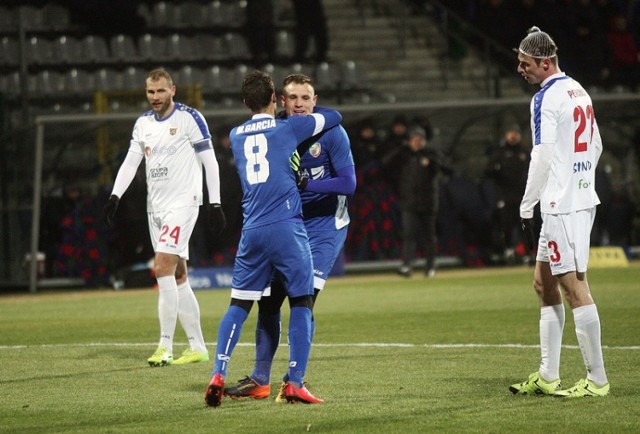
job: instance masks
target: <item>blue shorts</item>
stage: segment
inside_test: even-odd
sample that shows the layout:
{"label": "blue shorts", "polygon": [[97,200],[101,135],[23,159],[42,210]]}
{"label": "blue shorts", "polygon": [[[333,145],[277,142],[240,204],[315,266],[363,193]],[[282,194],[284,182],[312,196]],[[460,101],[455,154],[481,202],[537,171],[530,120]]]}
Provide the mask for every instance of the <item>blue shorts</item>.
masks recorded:
{"label": "blue shorts", "polygon": [[309,241],[306,230],[302,221],[296,222],[286,221],[244,230],[242,232],[233,272],[231,297],[243,300],[259,300],[265,288],[269,287],[273,272],[277,270],[283,277],[288,297],[298,297],[313,294],[313,266]]}
{"label": "blue shorts", "polygon": [[309,231],[308,233],[313,261],[314,275],[314,288],[322,290],[340,252],[346,239],[348,226],[335,230]]}

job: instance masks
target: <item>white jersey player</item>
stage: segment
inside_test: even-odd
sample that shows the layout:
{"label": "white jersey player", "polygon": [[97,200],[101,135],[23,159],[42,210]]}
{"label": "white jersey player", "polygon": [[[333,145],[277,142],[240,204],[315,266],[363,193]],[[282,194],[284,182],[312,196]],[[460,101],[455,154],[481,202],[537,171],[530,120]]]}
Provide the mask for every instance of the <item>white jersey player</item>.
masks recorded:
{"label": "white jersey player", "polygon": [[[534,275],[534,287],[541,301],[540,333],[541,361],[539,370],[531,374],[526,381],[511,386],[510,390],[515,394],[544,394],[571,398],[608,395],[610,388],[604,366],[602,351],[599,316],[590,292],[586,274],[589,254],[590,235],[599,201],[595,189],[595,170],[602,151],[602,143],[591,98],[579,83],[566,75],[559,69],[556,44],[550,36],[533,26],[518,48],[518,72],[530,83],[542,86],[531,102],[531,125],[533,145],[527,183],[520,209],[523,230],[530,248],[534,248],[535,242],[533,218],[534,206],[539,202],[542,219],[542,226],[537,245],[537,254]],[[573,313],[576,333],[588,374],[569,388],[562,390],[559,371],[562,336],[565,319],[565,313],[560,286]]]}
{"label": "white jersey player", "polygon": [[[158,307],[160,327],[160,340],[157,350],[147,361],[152,366],[160,366],[207,361],[209,357],[202,334],[198,302],[188,281],[186,261],[189,257],[189,241],[197,220],[199,208],[203,201],[202,182],[202,169],[204,165],[209,199],[209,223],[217,233],[225,227],[225,219],[220,202],[219,167],[212,147],[210,133],[204,117],[195,109],[173,101],[175,86],[170,75],[161,68],[150,72],[146,79],[146,95],[152,109],[139,117],[135,124],[128,152],[118,172],[111,195],[104,211],[105,220],[108,225],[112,225],[118,202],[132,181],[139,165],[144,157],[146,169],[148,222],[151,239],[155,253],[155,271],[159,292]],[[173,361],[173,339],[178,319],[186,332],[190,346],[177,360]]]}

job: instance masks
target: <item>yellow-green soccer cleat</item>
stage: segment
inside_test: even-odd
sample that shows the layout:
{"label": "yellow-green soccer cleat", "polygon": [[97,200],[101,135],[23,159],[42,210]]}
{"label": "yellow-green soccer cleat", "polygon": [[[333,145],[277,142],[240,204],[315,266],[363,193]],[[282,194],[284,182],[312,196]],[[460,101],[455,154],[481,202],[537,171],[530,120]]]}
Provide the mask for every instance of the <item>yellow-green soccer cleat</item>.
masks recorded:
{"label": "yellow-green soccer cleat", "polygon": [[147,360],[151,367],[159,367],[173,364],[173,356],[163,345],[159,345],[157,349],[153,355]]}
{"label": "yellow-green soccer cleat", "polygon": [[608,383],[602,386],[598,386],[589,379],[581,379],[571,388],[564,390],[559,390],[554,393],[554,397],[569,398],[594,397],[603,397],[609,394],[610,387]]}
{"label": "yellow-green soccer cleat", "polygon": [[209,360],[209,356],[208,352],[199,352],[189,348],[183,352],[181,356],[172,363],[178,365],[184,364],[204,362]]}
{"label": "yellow-green soccer cleat", "polygon": [[275,402],[278,403],[287,403],[287,400],[285,391],[287,384],[286,382],[282,382],[278,390],[278,392],[275,398]]}
{"label": "yellow-green soccer cleat", "polygon": [[553,381],[547,381],[542,378],[538,372],[530,374],[527,381],[520,383],[511,385],[509,389],[513,394],[520,395],[552,395],[561,388],[560,378]]}

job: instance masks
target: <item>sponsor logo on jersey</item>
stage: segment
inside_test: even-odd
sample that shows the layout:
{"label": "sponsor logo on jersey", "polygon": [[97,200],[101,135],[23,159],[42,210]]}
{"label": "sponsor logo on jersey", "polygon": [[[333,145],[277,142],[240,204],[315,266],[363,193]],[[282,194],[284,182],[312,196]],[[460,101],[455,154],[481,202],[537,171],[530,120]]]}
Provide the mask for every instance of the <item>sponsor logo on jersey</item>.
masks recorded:
{"label": "sponsor logo on jersey", "polygon": [[578,189],[587,189],[590,187],[591,183],[583,179],[580,179],[578,182]]}
{"label": "sponsor logo on jersey", "polygon": [[157,168],[151,168],[149,172],[150,174],[150,178],[153,179],[158,179],[167,178],[168,176],[168,168],[166,167],[159,167]]}
{"label": "sponsor logo on jersey", "polygon": [[169,131],[170,135],[175,135],[177,132],[177,128],[173,127],[174,128],[170,128]]}
{"label": "sponsor logo on jersey", "polygon": [[321,145],[319,142],[315,142],[309,149],[309,152],[312,157],[316,158],[320,156],[321,152]]}
{"label": "sponsor logo on jersey", "polygon": [[573,173],[583,172],[587,172],[591,170],[592,168],[592,163],[589,161],[577,161],[579,162],[574,162],[573,167]]}
{"label": "sponsor logo on jersey", "polygon": [[145,154],[148,156],[152,155],[154,156],[158,156],[163,154],[170,155],[174,155],[177,151],[177,150],[176,146],[172,145],[168,146],[157,146],[153,148],[147,147],[145,149]]}

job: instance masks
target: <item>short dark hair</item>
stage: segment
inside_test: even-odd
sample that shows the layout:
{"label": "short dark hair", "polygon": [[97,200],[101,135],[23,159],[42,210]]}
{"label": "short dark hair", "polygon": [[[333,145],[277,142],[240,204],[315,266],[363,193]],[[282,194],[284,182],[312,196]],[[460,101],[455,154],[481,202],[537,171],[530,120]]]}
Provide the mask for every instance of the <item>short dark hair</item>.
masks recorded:
{"label": "short dark hair", "polygon": [[298,73],[294,73],[289,75],[284,78],[283,83],[283,88],[292,83],[299,84],[308,84],[314,87],[313,79],[307,75]]}
{"label": "short dark hair", "polygon": [[258,112],[262,109],[270,104],[272,100],[272,96],[275,92],[275,86],[271,77],[267,73],[257,70],[246,75],[243,81],[241,93],[245,104],[254,112]]}

